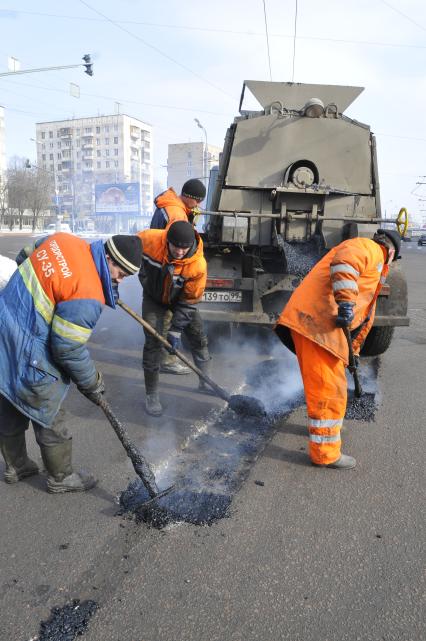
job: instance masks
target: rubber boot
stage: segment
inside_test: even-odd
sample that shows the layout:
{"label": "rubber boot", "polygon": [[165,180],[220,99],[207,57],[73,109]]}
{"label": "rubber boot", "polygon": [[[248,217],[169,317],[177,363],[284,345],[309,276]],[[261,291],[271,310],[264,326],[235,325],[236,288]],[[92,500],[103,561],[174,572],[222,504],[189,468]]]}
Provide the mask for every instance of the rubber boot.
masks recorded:
{"label": "rubber boot", "polygon": [[94,487],[97,483],[96,479],[90,474],[83,472],[78,473],[73,472],[72,463],[72,442],[70,438],[62,443],[51,446],[40,445],[41,452],[43,461],[48,473],[47,486],[48,493],[59,493],[85,491]]}
{"label": "rubber boot", "polygon": [[162,415],[163,409],[159,399],[158,386],[159,376],[159,372],[156,372],[144,370],[145,384],[146,394],[145,407],[146,411],[149,415],[157,417]]}
{"label": "rubber boot", "polygon": [[0,437],[0,447],[6,466],[4,477],[5,482],[11,484],[16,483],[22,479],[40,472],[38,465],[28,457],[26,447],[25,432],[10,436],[4,436]]}
{"label": "rubber boot", "polygon": [[[210,377],[211,369],[211,359],[205,361],[195,360],[196,365],[206,376]],[[198,391],[203,393],[210,394],[214,394],[214,392],[210,386],[201,378],[199,377]]]}
{"label": "rubber boot", "polygon": [[186,375],[191,373],[191,370],[180,361],[176,355],[166,354],[161,363],[160,372],[165,373],[179,375]]}
{"label": "rubber boot", "polygon": [[319,466],[336,469],[353,469],[356,465],[356,459],[348,455],[342,454],[335,462],[328,464],[322,465],[313,463],[313,465]]}

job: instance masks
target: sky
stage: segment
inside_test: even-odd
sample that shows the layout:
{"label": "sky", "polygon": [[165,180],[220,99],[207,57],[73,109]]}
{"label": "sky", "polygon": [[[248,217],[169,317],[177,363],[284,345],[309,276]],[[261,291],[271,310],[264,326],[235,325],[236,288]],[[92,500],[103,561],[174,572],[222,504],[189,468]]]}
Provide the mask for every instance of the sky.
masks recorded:
{"label": "sky", "polygon": [[[35,122],[117,113],[117,101],[121,112],[153,125],[154,181],[166,186],[167,144],[205,140],[193,119],[197,117],[206,130],[209,144],[222,147],[227,127],[238,113],[239,99],[244,79],[361,86],[366,89],[344,113],[370,126],[377,139],[382,211],[389,218],[395,217],[401,207],[406,207],[414,221],[426,215],[426,29],[426,3],[422,0],[328,0],[322,3],[312,0],[178,0],[149,1],[145,0],[71,0],[65,4],[50,0],[0,0],[0,72],[6,72],[9,55],[19,59],[22,69],[78,64],[87,52],[93,57],[93,78],[85,74],[83,68],[0,77],[0,104],[5,107],[7,156],[35,157]],[[69,95],[70,82],[80,85],[80,99]]]}

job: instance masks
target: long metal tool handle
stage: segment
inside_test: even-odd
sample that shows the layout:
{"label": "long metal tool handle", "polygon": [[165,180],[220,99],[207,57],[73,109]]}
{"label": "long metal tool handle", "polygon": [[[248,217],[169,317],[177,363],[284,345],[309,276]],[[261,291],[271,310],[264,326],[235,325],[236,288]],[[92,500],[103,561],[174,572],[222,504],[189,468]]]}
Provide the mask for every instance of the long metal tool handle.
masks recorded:
{"label": "long metal tool handle", "polygon": [[182,352],[173,349],[169,342],[144,319],[130,308],[120,299],[116,303],[140,324],[165,347],[170,352],[174,354],[212,388],[219,397],[228,402],[231,395],[218,385],[189,360]]}
{"label": "long metal tool handle", "polygon": [[361,398],[363,391],[359,379],[357,366],[353,349],[352,340],[350,333],[349,327],[342,327],[343,331],[347,340],[349,351],[349,366],[348,368],[352,375],[354,380],[354,393],[356,398]]}
{"label": "long metal tool handle", "polygon": [[114,414],[106,399],[102,399],[99,404],[118,437],[131,461],[136,473],[141,479],[145,486],[151,498],[155,498],[160,493],[156,483],[154,474],[149,464],[138,448],[130,439],[124,427]]}

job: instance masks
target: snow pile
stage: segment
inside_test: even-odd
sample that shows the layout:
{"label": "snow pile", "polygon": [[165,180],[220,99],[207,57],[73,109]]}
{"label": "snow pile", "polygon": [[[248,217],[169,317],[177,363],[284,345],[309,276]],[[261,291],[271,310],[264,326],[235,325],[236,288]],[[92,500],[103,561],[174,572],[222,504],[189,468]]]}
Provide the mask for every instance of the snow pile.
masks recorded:
{"label": "snow pile", "polygon": [[10,279],[12,275],[17,268],[17,265],[15,261],[5,256],[0,255],[0,292],[4,288]]}

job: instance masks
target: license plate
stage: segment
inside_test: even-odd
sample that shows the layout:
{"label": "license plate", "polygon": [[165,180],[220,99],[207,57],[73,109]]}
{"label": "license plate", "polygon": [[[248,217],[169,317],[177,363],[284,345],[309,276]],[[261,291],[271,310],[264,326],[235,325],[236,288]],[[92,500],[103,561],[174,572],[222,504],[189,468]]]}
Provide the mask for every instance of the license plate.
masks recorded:
{"label": "license plate", "polygon": [[206,290],[203,295],[202,301],[207,302],[212,302],[233,303],[237,303],[242,301],[242,292],[233,290]]}

